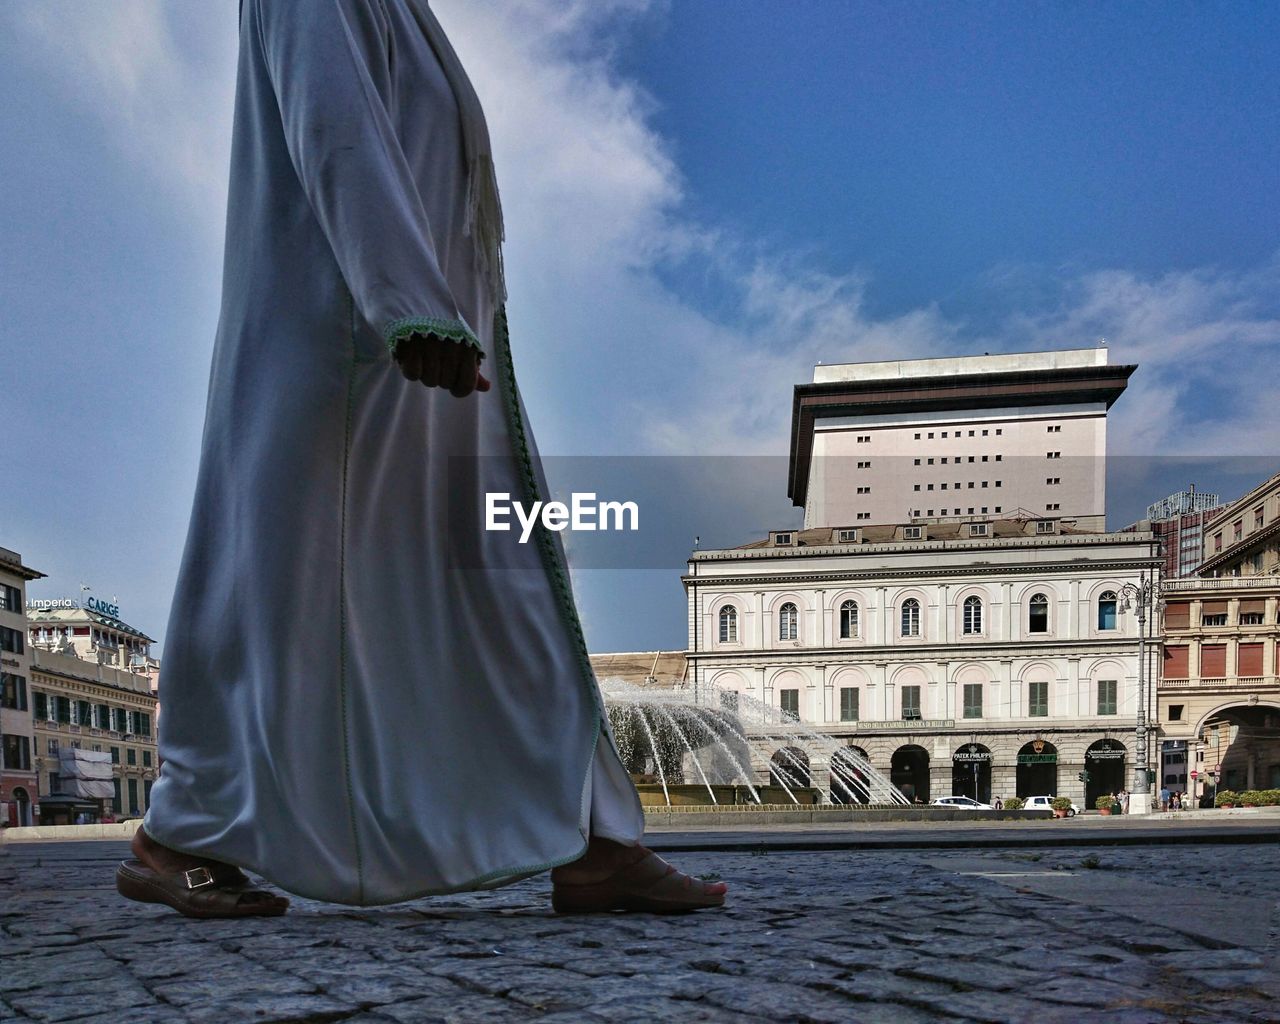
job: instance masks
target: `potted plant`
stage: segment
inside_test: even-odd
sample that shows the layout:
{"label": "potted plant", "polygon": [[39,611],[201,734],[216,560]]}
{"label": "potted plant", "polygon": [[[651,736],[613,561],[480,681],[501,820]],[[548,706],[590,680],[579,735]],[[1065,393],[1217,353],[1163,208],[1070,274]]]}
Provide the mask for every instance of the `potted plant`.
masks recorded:
{"label": "potted plant", "polygon": [[1021,810],[1024,806],[1024,800],[1016,795],[1003,799],[1003,810]]}
{"label": "potted plant", "polygon": [[1050,805],[1053,811],[1055,818],[1064,818],[1068,817],[1072,808],[1072,802],[1070,798],[1065,796],[1057,796],[1052,800]]}
{"label": "potted plant", "polygon": [[1107,795],[1102,795],[1097,798],[1095,802],[1096,809],[1103,815],[1111,815],[1117,802],[1114,797]]}
{"label": "potted plant", "polygon": [[1247,790],[1240,793],[1240,804],[1244,807],[1258,807],[1262,802],[1261,795],[1258,791],[1252,790]]}
{"label": "potted plant", "polygon": [[1235,806],[1239,799],[1238,794],[1229,790],[1219,790],[1215,797],[1215,806],[1221,808],[1231,808]]}

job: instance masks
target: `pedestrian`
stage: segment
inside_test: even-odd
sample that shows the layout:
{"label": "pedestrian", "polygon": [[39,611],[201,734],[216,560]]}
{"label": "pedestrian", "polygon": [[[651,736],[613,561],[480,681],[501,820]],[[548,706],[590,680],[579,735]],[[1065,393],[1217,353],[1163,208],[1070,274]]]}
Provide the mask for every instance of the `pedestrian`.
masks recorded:
{"label": "pedestrian", "polygon": [[1001,797],[997,796],[994,802],[994,809],[998,811],[1003,809],[1003,802]]}
{"label": "pedestrian", "polygon": [[1170,792],[1167,787],[1163,787],[1160,792],[1160,808],[1162,812],[1167,811],[1169,806],[1170,796]]}
{"label": "pedestrian", "polygon": [[1171,809],[1174,811],[1181,811],[1181,800],[1179,792],[1173,792],[1171,798]]}
{"label": "pedestrian", "polygon": [[1122,790],[1120,795],[1121,799],[1121,813],[1126,815],[1129,813],[1130,797],[1130,792],[1126,789]]}
{"label": "pedestrian", "polygon": [[518,531],[485,530],[487,496],[498,491],[531,505],[548,489],[514,376],[504,303],[501,209],[486,123],[478,98],[426,0],[242,0],[223,285],[193,512],[171,611],[162,676],[161,774],[116,885],[123,895],[201,917],[281,914],[289,901],[248,883],[243,867],[300,896],[363,907],[503,884],[552,868],[553,905],[559,911],[692,909],[722,905],[726,886],[684,876],[641,845],[644,811],[619,757],[585,647],[559,538],[543,526],[527,544]]}

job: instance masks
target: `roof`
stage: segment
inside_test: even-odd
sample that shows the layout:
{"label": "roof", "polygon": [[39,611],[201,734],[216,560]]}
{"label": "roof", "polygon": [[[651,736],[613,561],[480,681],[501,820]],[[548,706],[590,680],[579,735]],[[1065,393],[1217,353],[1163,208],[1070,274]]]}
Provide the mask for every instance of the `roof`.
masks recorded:
{"label": "roof", "polygon": [[1108,352],[1106,348],[1095,347],[1080,349],[1050,350],[963,356],[936,357],[919,359],[822,364],[815,367],[813,383],[847,380],[898,379],[1029,370],[1047,370],[1108,365]]}
{"label": "roof", "polygon": [[57,608],[55,609],[28,609],[27,617],[29,622],[36,623],[61,622],[65,623],[88,622],[107,627],[151,643],[156,641],[140,630],[123,621],[92,610],[81,608]]}
{"label": "roof", "polygon": [[619,678],[627,682],[642,685],[668,685],[672,682],[684,680],[687,672],[687,663],[684,651],[643,651],[590,654],[590,661],[598,678]]}
{"label": "roof", "polygon": [[[971,537],[968,528],[972,523],[967,521],[935,521],[851,527],[826,527],[777,532],[792,532],[795,547],[835,545],[850,548],[871,544],[901,544],[906,540],[903,531],[906,527],[918,527],[923,529],[922,539],[911,543],[935,541],[1040,537],[1051,536],[1036,533],[1036,519],[974,519],[973,523],[984,522],[988,528],[988,538]],[[1080,529],[1058,521],[1055,536],[1102,536],[1099,531]],[[772,536],[737,546],[730,550],[771,547]],[[840,530],[857,529],[858,542],[842,542],[837,538]],[[779,550],[789,550],[784,544]]]}
{"label": "roof", "polygon": [[21,577],[28,581],[45,578],[46,574],[24,565],[20,554],[9,549],[0,547],[0,569]]}

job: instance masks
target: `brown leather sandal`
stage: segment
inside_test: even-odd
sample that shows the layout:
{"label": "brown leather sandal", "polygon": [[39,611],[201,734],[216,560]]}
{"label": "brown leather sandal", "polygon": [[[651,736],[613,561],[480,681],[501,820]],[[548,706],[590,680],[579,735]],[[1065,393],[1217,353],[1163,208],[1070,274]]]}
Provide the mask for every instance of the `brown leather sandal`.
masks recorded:
{"label": "brown leather sandal", "polygon": [[679,871],[656,854],[650,854],[597,883],[554,883],[552,897],[553,909],[559,913],[591,913],[618,910],[655,913],[680,913],[724,906],[724,891],[709,892],[707,884]]}
{"label": "brown leather sandal", "polygon": [[162,903],[187,916],[197,918],[218,918],[252,916],[280,916],[288,908],[288,900],[262,889],[254,888],[246,875],[232,865],[212,864],[170,874],[160,874],[136,859],[120,863],[116,873],[116,886],[119,893],[130,900],[152,903]]}

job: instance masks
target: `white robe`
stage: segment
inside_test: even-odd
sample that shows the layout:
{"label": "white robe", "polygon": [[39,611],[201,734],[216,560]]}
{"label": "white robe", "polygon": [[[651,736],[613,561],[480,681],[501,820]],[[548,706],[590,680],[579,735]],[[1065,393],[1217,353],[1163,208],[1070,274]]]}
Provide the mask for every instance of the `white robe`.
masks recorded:
{"label": "white robe", "polygon": [[[590,832],[632,844],[643,833],[643,810],[616,753],[577,619],[557,537],[545,531],[524,545],[518,533],[484,530],[485,492],[502,490],[525,502],[546,487],[514,381],[501,310],[497,317],[465,226],[467,175],[457,102],[411,6],[424,0],[244,0],[242,14],[223,287],[194,508],[168,627],[160,683],[162,768],[143,827],[165,846],[241,866],[305,897],[364,906],[502,884],[580,857]],[[405,380],[388,353],[388,341],[407,321],[446,336],[475,338],[494,388],[462,399]]]}

